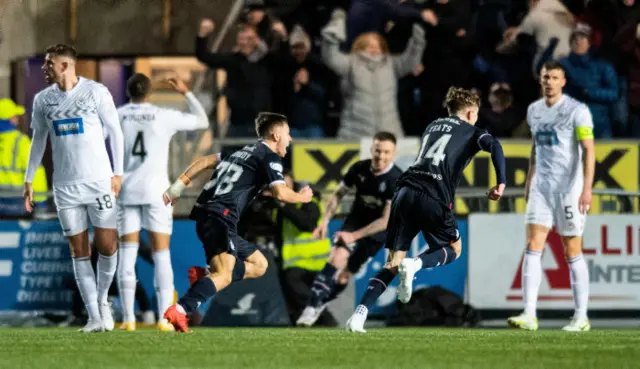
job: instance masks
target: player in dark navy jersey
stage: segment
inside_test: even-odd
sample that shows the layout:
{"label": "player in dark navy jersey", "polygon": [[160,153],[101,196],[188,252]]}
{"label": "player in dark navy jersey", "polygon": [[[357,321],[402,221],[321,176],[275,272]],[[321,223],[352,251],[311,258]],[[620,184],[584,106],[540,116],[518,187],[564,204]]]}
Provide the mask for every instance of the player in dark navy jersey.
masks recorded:
{"label": "player in dark navy jersey", "polygon": [[[354,332],[365,332],[363,328],[370,307],[384,291],[396,274],[400,273],[400,284],[398,290],[398,299],[405,304],[411,298],[413,276],[418,270],[449,264],[461,254],[461,242],[452,206],[457,185],[464,169],[477,152],[481,150],[490,152],[498,184],[490,190],[488,195],[491,200],[498,200],[502,195],[505,185],[505,160],[500,143],[486,132],[475,127],[480,102],[478,97],[470,91],[457,88],[449,88],[445,102],[450,116],[439,119],[428,125],[422,137],[421,147],[415,162],[399,179],[397,191],[392,201],[390,218],[387,230],[386,247],[391,251],[385,267],[369,280],[369,285],[356,310],[347,323],[347,330]],[[418,232],[422,232],[429,247],[428,251],[413,259],[405,258],[411,243]]]}
{"label": "player in dark navy jersey", "polygon": [[241,238],[237,233],[237,223],[244,210],[260,191],[268,187],[275,198],[280,201],[290,203],[306,203],[312,200],[312,191],[307,185],[297,193],[287,187],[284,180],[281,158],[285,155],[291,139],[286,117],[271,113],[260,113],[256,121],[256,130],[261,139],[227,156],[218,154],[205,157],[195,161],[165,193],[165,203],[174,202],[194,177],[208,169],[215,169],[210,181],[206,183],[189,217],[196,221],[196,232],[203,245],[211,273],[198,279],[178,302],[165,312],[164,316],[179,332],[189,332],[186,316],[196,310],[198,306],[234,281],[263,276],[267,267],[267,261],[264,255],[252,244]]}
{"label": "player in dark navy jersey", "polygon": [[335,234],[332,249],[327,263],[317,275],[312,286],[312,292],[306,307],[296,323],[299,326],[312,326],[323,312],[328,302],[334,299],[346,286],[351,276],[359,270],[364,263],[381,249],[386,238],[386,229],[391,207],[391,200],[395,192],[396,182],[402,172],[393,162],[396,148],[396,138],[392,133],[380,132],[374,136],[371,149],[372,159],[362,160],[352,165],[344,177],[339,187],[329,201],[321,223],[314,233],[317,238],[326,238],[328,224],[340,203],[342,197],[350,191],[355,190],[355,199],[351,210],[340,231]]}

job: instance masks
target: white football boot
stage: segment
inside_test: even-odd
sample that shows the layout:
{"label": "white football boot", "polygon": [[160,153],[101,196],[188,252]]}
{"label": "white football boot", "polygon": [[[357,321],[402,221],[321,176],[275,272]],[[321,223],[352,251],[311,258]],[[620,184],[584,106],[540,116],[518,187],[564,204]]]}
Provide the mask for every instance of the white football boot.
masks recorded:
{"label": "white football boot", "polygon": [[102,321],[89,320],[86,325],[86,326],[78,330],[79,332],[88,333],[98,332],[102,332],[105,330],[104,325]]}
{"label": "white football boot", "polygon": [[591,327],[590,322],[587,317],[578,318],[574,317],[569,324],[563,327],[562,329],[563,331],[576,332],[580,332],[589,331]]}
{"label": "white football boot", "polygon": [[305,307],[301,315],[296,322],[296,325],[300,327],[310,327],[314,325],[328,305],[324,304],[319,307],[315,307],[309,306]]}
{"label": "white football boot", "polygon": [[110,303],[105,303],[107,304],[100,304],[99,307],[101,317],[105,332],[106,331],[111,331],[114,329],[114,325],[115,325],[113,317]]}
{"label": "white football boot", "polygon": [[508,318],[507,322],[510,328],[516,328],[531,331],[536,331],[538,328],[538,321],[537,317],[531,315],[526,313],[522,313],[522,314]]}
{"label": "white football boot", "polygon": [[410,301],[412,294],[414,277],[417,272],[422,269],[422,260],[418,258],[405,258],[400,264],[398,269],[399,273],[400,282],[397,291],[397,297],[399,301],[406,304]]}
{"label": "white football boot", "polygon": [[350,317],[346,323],[346,329],[348,332],[367,333],[364,329],[364,324],[367,318],[368,310],[366,306],[362,305],[358,305],[355,311],[351,317]]}

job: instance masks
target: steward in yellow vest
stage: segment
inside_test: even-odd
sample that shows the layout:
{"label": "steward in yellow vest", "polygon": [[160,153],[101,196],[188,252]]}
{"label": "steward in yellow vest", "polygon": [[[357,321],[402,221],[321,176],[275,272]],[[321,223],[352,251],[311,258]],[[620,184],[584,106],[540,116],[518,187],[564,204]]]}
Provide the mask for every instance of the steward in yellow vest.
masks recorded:
{"label": "steward in yellow vest", "polygon": [[[324,266],[331,247],[329,239],[316,240],[312,237],[312,233],[322,219],[322,206],[319,192],[314,191],[314,199],[308,204],[291,204],[277,203],[274,216],[281,231],[281,260],[282,266],[281,283],[292,321],[296,320],[302,312],[311,293],[311,286],[316,275]],[[294,182],[290,174],[285,172],[285,180],[288,186],[297,191],[302,186]],[[326,323],[334,326],[335,320],[327,312]]]}
{"label": "steward in yellow vest", "polygon": [[[28,136],[17,130],[18,118],[26,113],[24,107],[17,105],[10,99],[0,99],[0,192],[4,193],[0,198],[0,215],[20,216],[28,214],[24,207],[23,193],[25,172],[27,167],[31,141]],[[33,184],[34,194],[34,203],[38,206],[46,206],[48,186],[44,168],[40,166],[36,172]]]}

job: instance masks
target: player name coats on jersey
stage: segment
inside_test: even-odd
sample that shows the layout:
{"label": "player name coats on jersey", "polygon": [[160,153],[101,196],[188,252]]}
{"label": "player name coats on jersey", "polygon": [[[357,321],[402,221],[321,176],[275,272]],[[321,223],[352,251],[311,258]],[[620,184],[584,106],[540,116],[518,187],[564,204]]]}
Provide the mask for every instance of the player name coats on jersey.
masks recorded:
{"label": "player name coats on jersey", "polygon": [[385,207],[388,201],[392,200],[396,187],[396,183],[403,171],[393,163],[386,169],[382,173],[374,174],[371,169],[371,159],[366,159],[355,163],[350,167],[343,179],[341,185],[356,190],[355,197],[352,208],[342,228],[350,230],[356,230],[369,224],[382,216]]}
{"label": "player name coats on jersey", "polygon": [[83,78],[79,78],[77,85],[69,91],[61,91],[57,84],[53,84],[36,95],[34,99],[33,112],[31,125],[33,129],[46,130],[50,133],[54,169],[53,178],[53,186],[87,183],[106,180],[112,177],[113,173],[105,142],[105,132],[102,124],[118,124],[116,110],[111,96],[106,87],[99,83]]}
{"label": "player name coats on jersey", "polygon": [[281,158],[262,141],[256,142],[230,154],[222,153],[220,157],[220,161],[211,178],[204,186],[190,215],[190,219],[199,220],[214,215],[221,216],[229,226],[236,227],[240,217],[250,202],[267,186],[278,184],[284,184],[283,168]]}
{"label": "player name coats on jersey", "polygon": [[536,169],[532,182],[531,189],[542,193],[565,193],[582,190],[583,184],[582,149],[577,139],[576,132],[577,127],[584,127],[593,128],[592,116],[587,106],[567,95],[563,95],[557,103],[549,107],[542,98],[531,104],[528,109],[527,120],[535,141]]}
{"label": "player name coats on jersey", "polygon": [[399,180],[399,186],[409,186],[426,193],[432,198],[443,203],[451,208],[456,189],[463,171],[475,154],[481,150],[480,143],[481,137],[489,133],[466,122],[455,116],[450,116],[438,119],[427,126],[423,134],[421,148],[417,158],[413,165],[402,174]]}
{"label": "player name coats on jersey", "polygon": [[162,201],[162,194],[169,185],[168,166],[169,150],[171,138],[179,131],[203,129],[208,127],[208,118],[204,109],[192,93],[188,92],[185,97],[189,107],[190,113],[156,106],[149,103],[128,103],[117,109],[124,136],[124,172],[119,202],[124,205],[137,205],[157,203]]}

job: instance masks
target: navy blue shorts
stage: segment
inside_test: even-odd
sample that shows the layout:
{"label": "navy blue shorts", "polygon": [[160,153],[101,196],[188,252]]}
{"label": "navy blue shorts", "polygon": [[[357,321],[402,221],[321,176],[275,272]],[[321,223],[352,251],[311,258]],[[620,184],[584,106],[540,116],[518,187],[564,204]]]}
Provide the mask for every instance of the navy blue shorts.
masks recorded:
{"label": "navy blue shorts", "polygon": [[447,206],[424,193],[410,187],[401,187],[394,196],[391,207],[391,212],[387,230],[386,248],[392,251],[408,251],[412,241],[419,232],[421,232],[430,248],[440,248],[451,244],[460,238],[455,217],[452,210]]}
{"label": "navy blue shorts", "polygon": [[252,254],[258,250],[256,246],[240,237],[235,228],[223,220],[214,216],[203,218],[196,221],[196,231],[199,239],[202,242],[208,264],[214,256],[218,255],[225,252],[232,254],[237,258],[244,261]]}
{"label": "navy blue shorts", "polygon": [[[362,239],[356,241],[355,245],[345,245],[334,241],[334,246],[339,247],[343,247],[349,250],[350,254],[347,265],[347,269],[352,273],[357,273],[361,267],[365,264],[370,257],[374,257],[383,246],[386,239],[386,232],[383,231]],[[340,231],[351,232],[355,231],[358,229],[363,228],[348,224],[344,224]]]}

